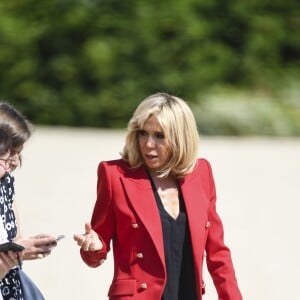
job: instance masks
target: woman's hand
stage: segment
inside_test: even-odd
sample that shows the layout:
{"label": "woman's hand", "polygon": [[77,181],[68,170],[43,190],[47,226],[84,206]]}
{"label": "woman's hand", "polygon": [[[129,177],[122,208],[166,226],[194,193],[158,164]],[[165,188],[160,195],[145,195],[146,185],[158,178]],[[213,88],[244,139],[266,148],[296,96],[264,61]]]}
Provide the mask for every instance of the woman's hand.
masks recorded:
{"label": "woman's hand", "polygon": [[23,260],[27,260],[40,259],[50,255],[51,251],[57,244],[56,238],[54,236],[47,234],[40,234],[35,236],[27,238],[18,239],[16,242],[21,245],[26,249],[21,252],[21,257]]}
{"label": "woman's hand", "polygon": [[8,251],[7,253],[5,252],[0,252],[0,279],[3,279],[5,276],[9,271],[9,270],[17,265],[18,265],[18,253],[16,253],[12,251]]}
{"label": "woman's hand", "polygon": [[86,223],[85,226],[85,234],[74,234],[74,239],[81,248],[82,249],[85,251],[97,251],[102,249],[103,245],[99,238],[97,233],[93,230],[90,223]]}

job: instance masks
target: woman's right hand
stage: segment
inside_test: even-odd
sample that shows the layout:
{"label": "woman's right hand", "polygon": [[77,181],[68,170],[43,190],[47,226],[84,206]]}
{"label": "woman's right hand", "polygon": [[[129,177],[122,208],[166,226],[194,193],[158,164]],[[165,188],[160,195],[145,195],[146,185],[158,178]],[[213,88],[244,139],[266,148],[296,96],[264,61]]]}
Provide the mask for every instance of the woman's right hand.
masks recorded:
{"label": "woman's right hand", "polygon": [[99,238],[97,233],[93,230],[90,223],[86,223],[85,226],[85,234],[74,234],[74,239],[81,248],[82,249],[85,251],[97,251],[102,249],[103,245]]}
{"label": "woman's right hand", "polygon": [[31,260],[43,258],[49,255],[54,247],[57,245],[56,238],[55,236],[48,234],[41,234],[27,238],[22,238],[15,241],[26,249],[22,251],[22,256],[20,257],[24,260]]}

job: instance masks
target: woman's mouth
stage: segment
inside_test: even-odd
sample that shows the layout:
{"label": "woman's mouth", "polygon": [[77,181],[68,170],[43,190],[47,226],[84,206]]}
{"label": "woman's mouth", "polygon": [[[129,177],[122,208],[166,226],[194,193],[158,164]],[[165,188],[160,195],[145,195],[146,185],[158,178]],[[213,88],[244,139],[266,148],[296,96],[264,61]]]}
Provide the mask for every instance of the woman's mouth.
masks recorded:
{"label": "woman's mouth", "polygon": [[159,157],[156,155],[152,155],[146,154],[145,156],[147,160],[153,160]]}

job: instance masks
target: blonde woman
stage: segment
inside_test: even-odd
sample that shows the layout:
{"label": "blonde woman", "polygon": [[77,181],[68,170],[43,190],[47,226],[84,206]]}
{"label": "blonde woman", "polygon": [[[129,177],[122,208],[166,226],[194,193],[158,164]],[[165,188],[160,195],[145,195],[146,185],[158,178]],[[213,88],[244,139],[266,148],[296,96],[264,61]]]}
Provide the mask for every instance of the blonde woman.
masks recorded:
{"label": "blonde woman", "polygon": [[199,140],[195,119],[189,106],[180,98],[162,93],[158,93],[150,96],[142,101],[134,113],[129,123],[125,146],[120,160],[100,162],[98,169],[97,200],[94,208],[91,223],[85,223],[85,234],[75,234],[74,238],[81,248],[80,252],[83,259],[89,266],[96,267],[103,263],[112,244],[114,256],[114,276],[108,293],[109,299],[160,300],[200,300],[204,291],[204,284],[202,274],[204,251],[207,255],[207,265],[214,282],[220,300],[242,300],[236,279],[229,249],[224,243],[222,223],[216,211],[216,198],[215,187],[210,165],[206,159],[197,159]]}

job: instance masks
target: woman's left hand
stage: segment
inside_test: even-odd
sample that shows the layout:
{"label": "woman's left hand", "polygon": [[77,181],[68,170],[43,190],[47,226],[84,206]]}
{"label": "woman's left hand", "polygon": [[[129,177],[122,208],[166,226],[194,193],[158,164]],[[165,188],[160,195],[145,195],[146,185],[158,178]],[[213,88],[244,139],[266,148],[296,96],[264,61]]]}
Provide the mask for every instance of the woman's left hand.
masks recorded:
{"label": "woman's left hand", "polygon": [[51,250],[57,245],[56,237],[53,236],[48,234],[40,234],[35,236],[27,238],[23,238],[16,241],[16,242],[21,245],[26,249],[22,251],[21,256],[23,260],[27,260],[40,259],[45,257],[51,254]]}
{"label": "woman's left hand", "polygon": [[0,279],[4,278],[7,273],[9,270],[17,265],[18,265],[18,253],[16,253],[12,251],[8,251],[7,253],[5,252],[0,252]]}

